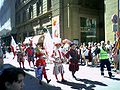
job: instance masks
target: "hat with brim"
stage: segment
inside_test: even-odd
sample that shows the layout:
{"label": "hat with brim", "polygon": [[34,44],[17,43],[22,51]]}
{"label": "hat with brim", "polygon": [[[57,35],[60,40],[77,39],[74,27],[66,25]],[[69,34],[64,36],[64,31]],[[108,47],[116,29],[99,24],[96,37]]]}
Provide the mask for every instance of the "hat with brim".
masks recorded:
{"label": "hat with brim", "polygon": [[61,43],[56,43],[53,45],[57,46],[60,45],[61,47]]}
{"label": "hat with brim", "polygon": [[54,38],[53,42],[55,46],[61,45],[61,38]]}
{"label": "hat with brim", "polygon": [[72,43],[71,42],[70,47],[71,47],[76,44]]}

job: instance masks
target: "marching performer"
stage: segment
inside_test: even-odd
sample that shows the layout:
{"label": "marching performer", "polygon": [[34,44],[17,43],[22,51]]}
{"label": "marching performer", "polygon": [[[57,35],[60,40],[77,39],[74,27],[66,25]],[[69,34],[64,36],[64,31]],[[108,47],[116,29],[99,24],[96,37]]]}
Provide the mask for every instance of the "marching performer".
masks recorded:
{"label": "marching performer", "polygon": [[78,63],[80,58],[77,50],[76,51],[76,47],[74,43],[73,42],[70,46],[70,50],[65,54],[66,58],[69,58],[69,69],[72,73],[72,75],[76,80],[75,73],[75,72],[79,70],[79,64]]}
{"label": "marching performer", "polygon": [[61,47],[61,43],[55,43],[55,48],[53,52],[53,54],[54,62],[53,60],[54,65],[53,74],[55,75],[57,82],[58,80],[58,79],[57,75],[60,74],[61,74],[61,79],[62,77],[61,81],[63,82],[67,81],[64,79],[64,69],[62,63],[63,63],[63,59],[64,59],[61,52],[60,47]]}
{"label": "marching performer", "polygon": [[[23,68],[25,68],[24,65],[24,60],[23,55],[24,57],[24,51],[22,49],[21,44],[18,44],[18,47],[16,51],[17,59],[18,62],[20,66],[21,69],[22,67],[23,65]],[[22,66],[20,65],[22,64]]]}
{"label": "marching performer", "polygon": [[32,44],[31,43],[27,49],[26,47],[26,52],[29,65],[31,68],[31,64],[30,64],[32,60],[32,62],[34,67],[34,51],[35,51],[33,47],[32,48]]}
{"label": "marching performer", "polygon": [[39,58],[36,62],[36,67],[37,67],[35,71],[36,76],[39,80],[39,84],[42,85],[41,79],[42,81],[42,75],[44,75],[44,77],[46,80],[48,84],[51,80],[52,79],[48,80],[45,67],[46,67],[46,62],[44,58],[43,57],[43,53],[39,52],[38,58],[39,56]]}

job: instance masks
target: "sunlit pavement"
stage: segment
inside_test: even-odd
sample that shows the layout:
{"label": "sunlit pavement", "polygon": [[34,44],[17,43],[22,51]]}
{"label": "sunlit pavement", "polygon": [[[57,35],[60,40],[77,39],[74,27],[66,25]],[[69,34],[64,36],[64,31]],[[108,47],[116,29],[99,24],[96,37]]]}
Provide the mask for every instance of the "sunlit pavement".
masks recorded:
{"label": "sunlit pavement", "polygon": [[[68,69],[68,64],[64,64],[64,69],[65,71],[64,76],[66,81],[67,79],[67,82],[61,82],[61,76],[59,75],[58,74],[59,82],[57,82],[54,75],[53,74],[53,66],[55,65],[51,64],[47,64],[46,70],[47,70],[48,79],[51,79],[51,81],[48,85],[43,77],[43,85],[39,85],[38,82],[38,81],[35,77],[34,68],[30,68],[27,61],[25,61],[25,71],[27,74],[26,78],[25,79],[25,85],[24,90],[49,90],[47,89],[54,90],[118,90],[120,89],[119,84],[120,86],[120,74],[119,74],[115,72],[113,72],[113,75],[115,75],[115,77],[111,78],[108,77],[108,74],[106,68],[105,71],[105,75],[104,77],[100,75],[100,69],[99,67],[95,68],[97,67],[84,66],[80,66],[79,71],[77,71],[75,75],[77,78],[78,79],[74,79],[71,74],[71,73]],[[8,64],[8,63],[16,67],[19,67],[19,63],[18,65],[16,58],[14,59],[13,60],[12,54],[7,54],[6,60],[5,58],[3,63]]]}

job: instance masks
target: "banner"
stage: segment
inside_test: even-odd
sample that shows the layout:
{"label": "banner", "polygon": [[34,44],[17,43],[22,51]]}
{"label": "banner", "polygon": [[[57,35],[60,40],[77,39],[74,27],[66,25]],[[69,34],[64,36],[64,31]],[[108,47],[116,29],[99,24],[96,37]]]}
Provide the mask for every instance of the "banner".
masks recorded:
{"label": "banner", "polygon": [[50,33],[47,29],[47,32],[45,34],[45,38],[43,44],[44,47],[46,52],[49,57],[52,56],[53,52],[53,47],[54,47],[52,39],[50,35]]}
{"label": "banner", "polygon": [[14,55],[15,58],[16,53],[16,49],[17,45],[13,37],[11,35],[12,40],[11,41],[11,49]]}
{"label": "banner", "polygon": [[55,16],[57,17],[53,17],[52,20],[52,36],[53,40],[55,38],[60,38],[60,29],[59,16]]}

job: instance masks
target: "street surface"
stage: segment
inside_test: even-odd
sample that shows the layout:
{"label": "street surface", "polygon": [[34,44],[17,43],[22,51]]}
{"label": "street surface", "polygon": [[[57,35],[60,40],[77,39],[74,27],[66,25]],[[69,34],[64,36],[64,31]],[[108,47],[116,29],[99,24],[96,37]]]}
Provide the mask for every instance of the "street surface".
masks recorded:
{"label": "street surface", "polygon": [[[114,76],[116,77],[111,78],[111,80],[108,76],[106,68],[105,71],[105,77],[101,76],[100,73],[100,69],[99,67],[83,66],[80,65],[79,71],[77,73],[76,71],[75,77],[76,75],[77,79],[74,79],[71,74],[71,73],[68,69],[68,64],[64,64],[64,69],[65,71],[64,76],[66,81],[67,79],[67,82],[61,82],[61,76],[59,75],[58,74],[59,82],[57,82],[54,75],[53,74],[53,66],[55,65],[51,64],[47,64],[46,71],[47,71],[48,79],[51,79],[51,82],[48,84],[47,85],[45,78],[44,80],[44,76],[42,81],[43,85],[39,85],[38,82],[38,81],[35,77],[34,68],[30,68],[27,61],[25,61],[25,71],[27,74],[25,79],[25,83],[24,90],[120,90],[120,74],[112,71]],[[10,64],[16,67],[19,67],[19,63],[18,65],[16,58],[14,59],[12,59],[13,57],[12,53],[8,54],[7,52],[7,56],[5,60],[4,58],[4,63],[6,64]]]}

